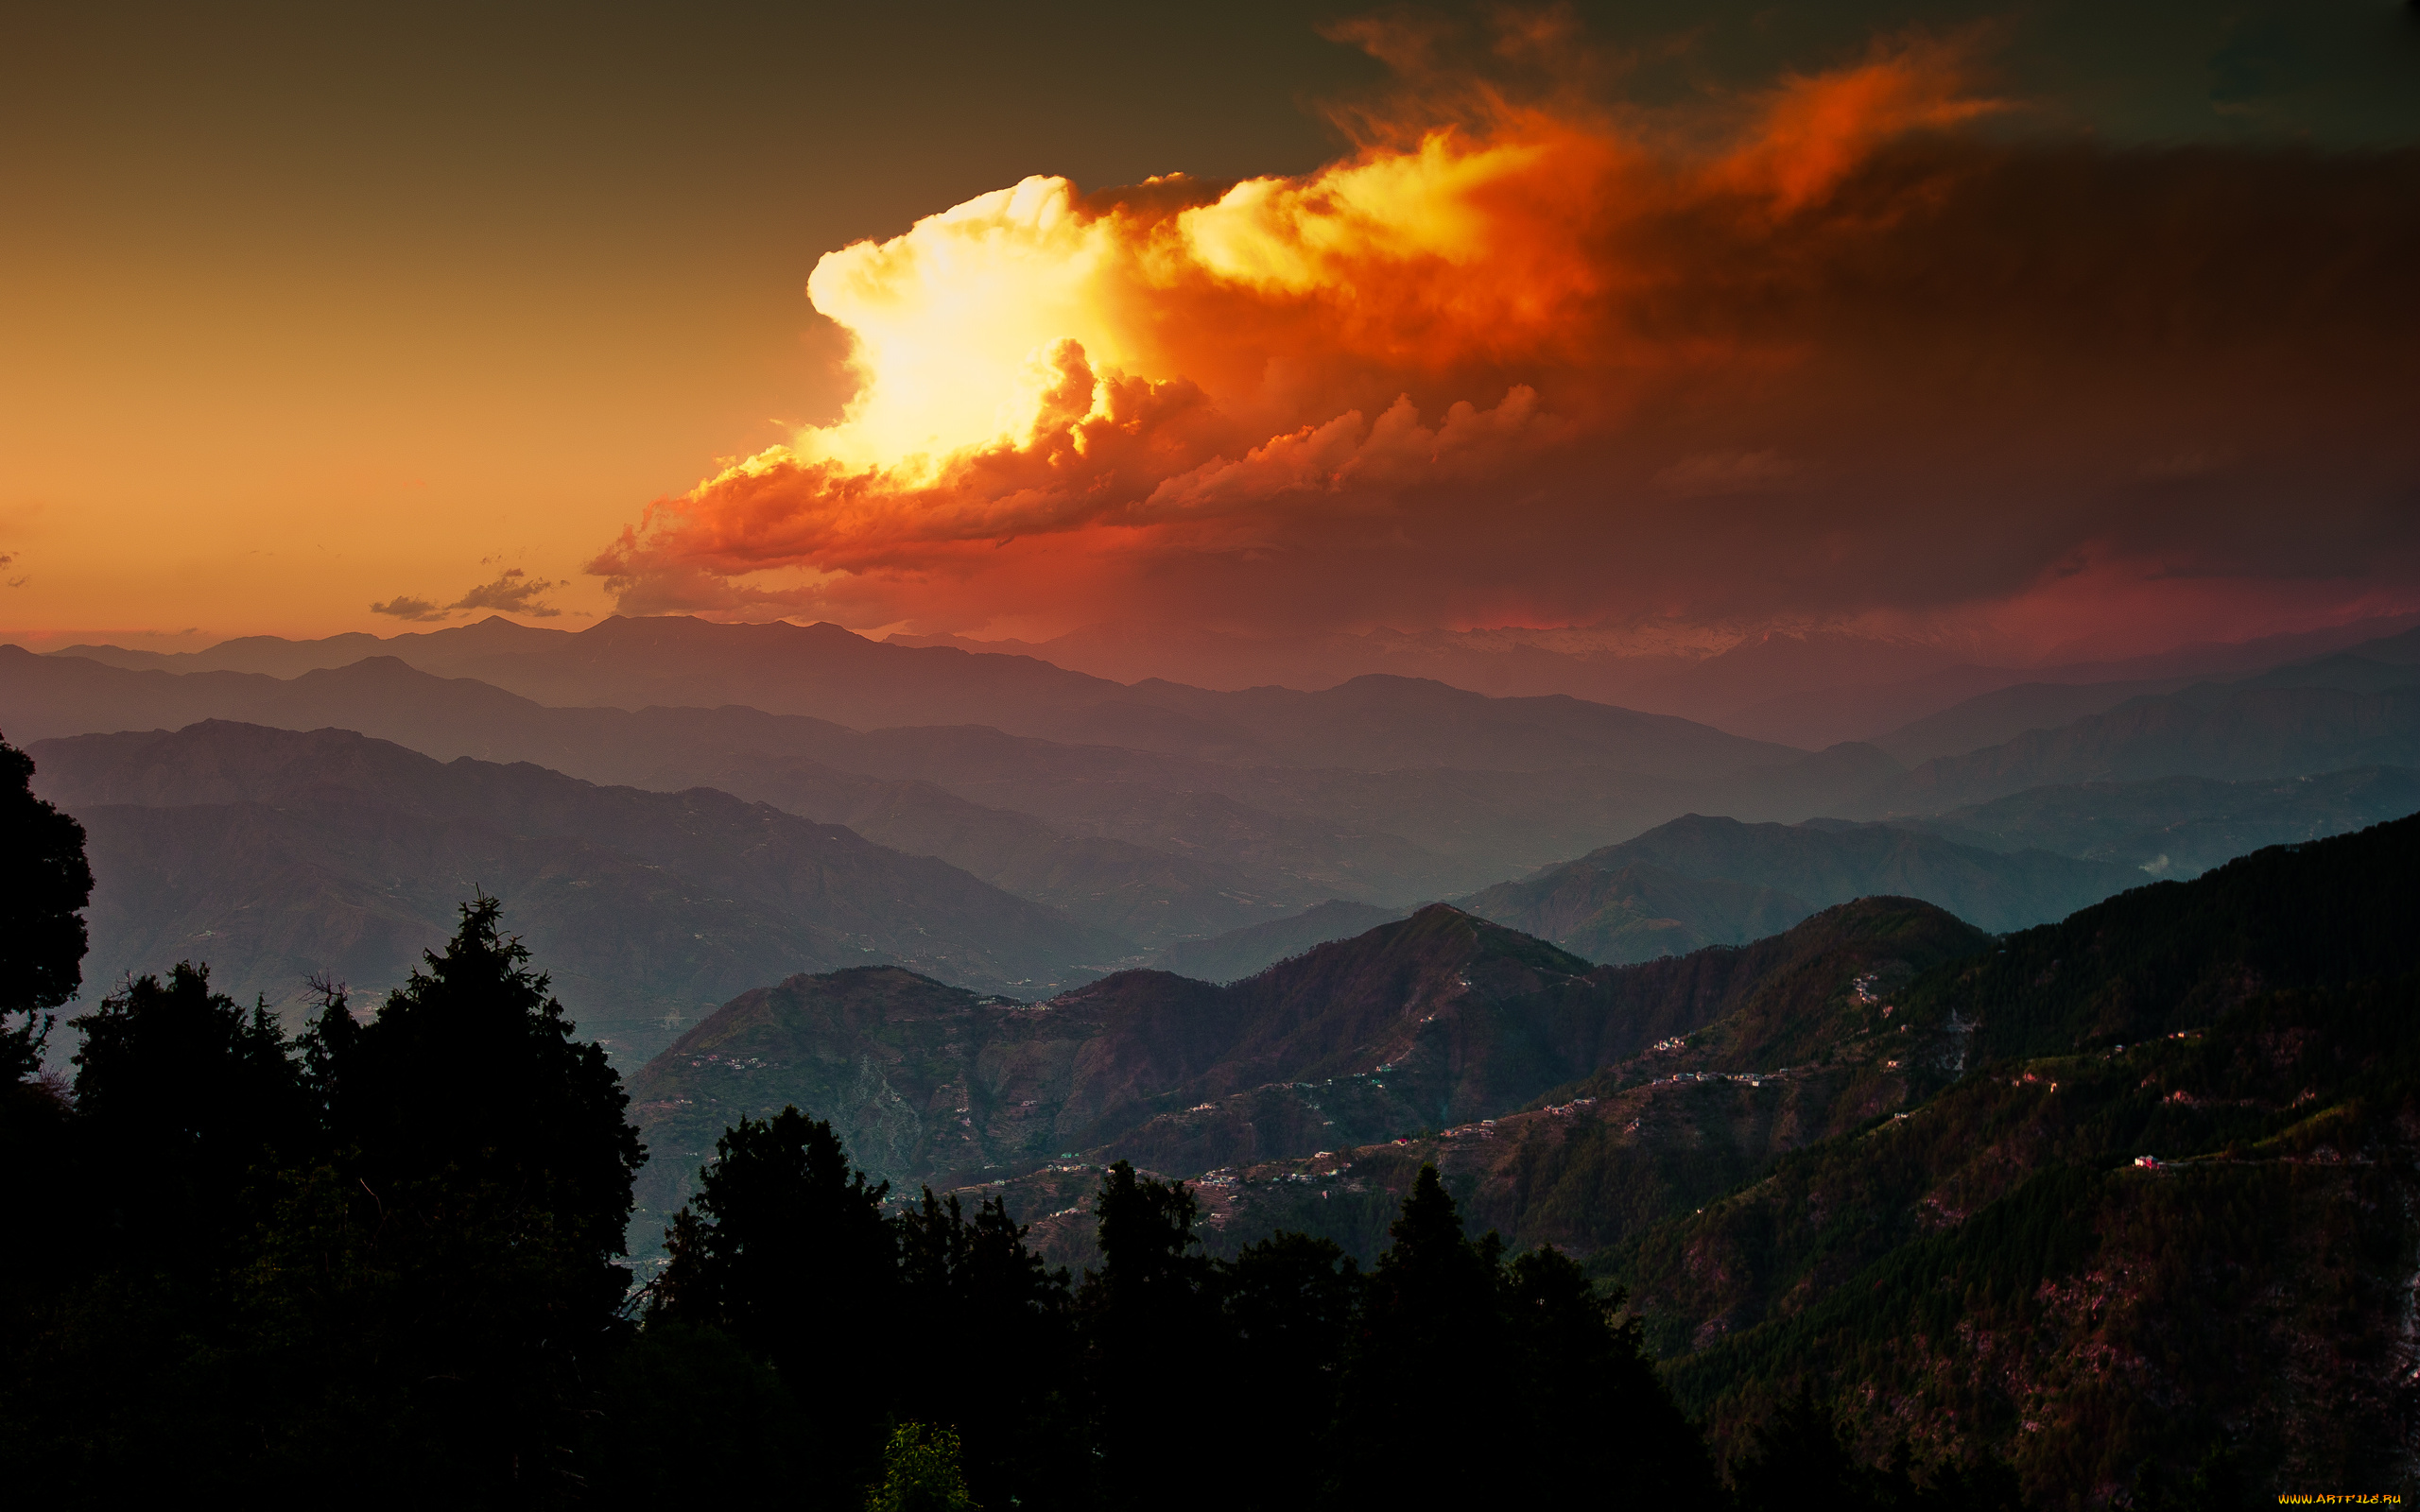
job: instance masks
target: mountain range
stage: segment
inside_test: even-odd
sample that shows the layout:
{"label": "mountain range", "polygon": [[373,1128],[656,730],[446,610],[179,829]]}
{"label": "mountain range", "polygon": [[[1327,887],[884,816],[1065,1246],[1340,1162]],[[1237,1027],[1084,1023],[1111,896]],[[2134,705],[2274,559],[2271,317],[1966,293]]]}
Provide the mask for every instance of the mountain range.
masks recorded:
{"label": "mountain range", "polygon": [[[632,1234],[643,1254],[731,1121],[795,1105],[838,1126],[855,1160],[896,1186],[1001,1199],[1055,1263],[1094,1259],[1089,1194],[1114,1159],[1192,1183],[1213,1253],[1288,1228],[1374,1257],[1419,1165],[1436,1162],[1473,1226],[1565,1248],[1628,1294],[1673,1387],[1724,1438],[1819,1372],[1854,1385],[1850,1426],[1869,1458],[1917,1423],[1929,1452],[2006,1455],[2038,1496],[2118,1485],[2172,1433],[2290,1466],[2301,1448],[2387,1437],[2417,1409],[2400,1348],[2420,1049],[2411,1033],[2420,794],[2420,658],[2408,636],[2222,666],[2128,665],[2073,682],[1971,687],[1916,658],[1893,696],[1945,697],[1876,740],[1806,752],[1571,697],[1495,698],[1390,675],[1311,693],[1110,683],[1028,659],[871,643],[832,628],[614,621],[576,635],[497,623],[364,644],[236,643],[192,661],[0,651],[0,726],[33,748],[37,789],[85,822],[95,876],[88,983],[200,958],[220,988],[291,1003],[308,972],[345,977],[365,1008],[485,889],[624,1069],[649,1147]],[[1830,648],[1772,644],[1753,656],[1820,667]]]}
{"label": "mountain range", "polygon": [[38,792],[85,823],[95,879],[86,980],[103,983],[188,958],[208,960],[220,989],[282,1005],[298,997],[307,973],[336,974],[372,1001],[453,931],[455,906],[481,888],[501,899],[580,1023],[634,1066],[701,1012],[751,984],[866,960],[900,961],[952,982],[1036,993],[1097,976],[1134,952],[1131,943],[933,860],[891,851],[855,833],[706,788],[669,793],[594,784],[525,764],[444,763],[345,730],[294,732],[212,720],[174,732],[77,737],[34,744]]}
{"label": "mountain range", "polygon": [[2042,786],[2188,776],[2232,781],[2284,778],[2374,765],[2411,765],[2420,747],[2420,668],[2410,684],[2363,693],[2323,685],[2202,685],[2169,696],[2131,698],[2112,709],[2053,729],[2031,730],[1996,746],[1932,759],[1878,786],[1843,812],[1861,816],[1937,813]]}
{"label": "mountain range", "polygon": [[1744,824],[1735,819],[1691,815],[1519,882],[1501,884],[1461,901],[1473,912],[1603,961],[1633,961],[1775,934],[1828,905],[1876,894],[1927,899],[1980,928],[1997,932],[2052,919],[2145,880],[2141,870],[2034,850],[1985,850],[1916,830],[1841,823]]}
{"label": "mountain range", "polygon": [[[1651,821],[1708,783],[1776,789],[1787,802],[1817,801],[1872,785],[1866,765],[1790,753],[1791,762],[1694,782],[1603,766],[1517,772],[1409,766],[1396,770],[1240,765],[1159,750],[1059,744],[975,725],[857,730],[825,720],[743,708],[549,708],[473,679],[440,678],[382,658],[281,680],[262,674],[144,672],[0,646],[0,713],[16,738],[165,727],[214,717],[294,728],[351,728],[438,756],[530,761],[595,781],[663,787],[715,785],[824,819],[877,817],[899,827],[876,837],[907,843],[997,823],[937,794],[1041,820],[1055,835],[1123,842],[1175,856],[1240,869],[1248,891],[1269,887],[1297,906],[1336,895],[1410,902],[1526,869]],[[1765,761],[1772,749],[1672,720],[1644,726],[1652,765],[1685,769],[1718,749],[1743,763]],[[1358,690],[1403,699],[1402,718],[1423,717],[1435,690],[1407,684]],[[1502,727],[1486,738],[1519,747],[1523,715],[1494,711]],[[1198,896],[1236,889],[1238,879],[1218,873],[1199,880]],[[875,791],[836,772],[930,787]],[[1229,914],[1179,931],[1214,934],[1246,920]],[[1009,863],[1046,874],[1048,859],[1030,848]],[[992,865],[972,850],[943,854],[957,864]]]}
{"label": "mountain range", "polygon": [[2076,858],[2133,867],[2152,877],[2187,878],[2255,850],[2350,833],[2420,810],[2420,772],[2409,767],[2362,767],[2286,779],[2234,782],[2196,777],[2169,777],[2132,782],[2095,782],[2038,788],[1935,816],[1891,820],[1901,828],[1923,830],[1968,846],[1999,850],[2040,850]]}
{"label": "mountain range", "polygon": [[[1913,900],[1869,899],[1825,911],[1773,939],[1585,973],[1442,908],[1270,971],[1272,985],[1322,957],[1383,997],[1495,975],[1514,989],[1464,1001],[1527,1033],[1553,1022],[1600,1060],[1595,1070],[1491,1114],[1484,1100],[1399,1109],[1391,1138],[1335,1137],[1430,1068],[1401,1059],[1141,1121],[1101,1144],[969,1190],[999,1195],[1064,1260],[1089,1253],[1088,1173],[1115,1155],[1194,1179],[1213,1249],[1293,1228],[1373,1256],[1419,1165],[1437,1163],[1473,1227],[1494,1227],[1516,1248],[1553,1242],[1624,1287],[1675,1392],[1730,1446],[1810,1379],[1841,1398],[1857,1452],[1873,1459],[1919,1428],[1925,1454],[2007,1458],[2039,1504],[2077,1504],[2160,1462],[2184,1478],[2221,1447],[2256,1485],[2349,1464],[2389,1486],[2411,1474],[2411,1346],[2400,1324],[2409,1297],[2420,1030],[2411,989],[2420,962],[2420,816],[2240,858],[2190,882],[2153,884],[1996,941]],[[1179,992],[1135,976],[1121,1007],[1170,1011]],[[1306,1091],[1328,1119],[1316,1129],[1287,1122]],[[1424,971],[1395,976],[1410,936],[1425,936]],[[1411,995],[1403,1013],[1424,1022],[1438,998]],[[1375,1037],[1356,1057],[1396,1053]]]}
{"label": "mountain range", "polygon": [[[1814,629],[1771,629],[1738,638],[1681,634],[1651,625],[1596,628],[1371,631],[1287,638],[1103,624],[1041,642],[976,640],[953,635],[892,635],[892,643],[1027,656],[1122,682],[1170,678],[1216,689],[1271,684],[1318,688],[1364,672],[1423,678],[1499,696],[1563,694],[1700,720],[1740,734],[1807,747],[1867,739],[1973,696],[2015,684],[2084,685],[2130,681],[2180,686],[2197,679],[2235,678],[2358,644],[2411,627],[2412,616],[2401,615],[2233,644],[2200,644],[2130,659],[2016,667],[1979,662],[1960,645]],[[2097,694],[2052,724],[2103,710],[2124,697]],[[2032,726],[2019,725],[1955,748],[1994,743]]]}
{"label": "mountain range", "polygon": [[[525,629],[503,621],[397,639],[384,653],[438,676],[473,679],[554,707],[743,706],[772,713],[807,714],[861,730],[972,724],[1068,744],[1108,745],[1239,764],[1381,770],[1411,765],[1520,771],[1591,765],[1668,777],[1787,763],[1801,754],[1791,747],[1729,735],[1706,726],[1565,696],[1492,698],[1427,679],[1371,674],[1315,694],[1270,686],[1225,693],[1150,679],[1131,686],[1074,673],[1034,659],[873,642],[832,625],[726,625],[682,617],[612,618],[578,633]],[[212,671],[306,671],[353,663],[367,650],[350,637],[317,654],[291,654],[283,643],[209,659]],[[160,671],[165,659],[118,655],[111,662]]]}
{"label": "mountain range", "polygon": [[1509,1113],[1548,1090],[1732,1014],[1777,979],[1813,973],[1830,994],[1845,960],[1901,981],[1918,969],[1981,949],[1988,937],[1926,903],[1876,899],[1833,910],[1748,950],[1712,950],[1630,967],[1600,967],[1445,904],[1305,951],[1224,988],[1155,971],[1125,971],[1036,1005],[980,995],[890,968],[801,976],[727,1003],[652,1061],[632,1083],[633,1108],[657,1159],[642,1176],[638,1240],[681,1200],[698,1164],[726,1124],[796,1104],[834,1122],[862,1164],[906,1190],[994,1181],[1059,1189],[1067,1166],[1124,1157],[1158,1170],[1195,1174],[1279,1160]]}

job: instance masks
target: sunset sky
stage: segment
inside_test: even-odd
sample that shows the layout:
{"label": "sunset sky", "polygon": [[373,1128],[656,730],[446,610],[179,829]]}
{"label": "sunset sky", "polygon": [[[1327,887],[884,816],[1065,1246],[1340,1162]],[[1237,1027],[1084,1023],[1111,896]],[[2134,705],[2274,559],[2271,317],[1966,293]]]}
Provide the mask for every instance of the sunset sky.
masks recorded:
{"label": "sunset sky", "polygon": [[1035,639],[1098,623],[1277,635],[1376,627],[1841,627],[1962,641],[1996,658],[2138,651],[2420,608],[2420,12],[2403,3],[1654,4],[1539,8],[729,7],[397,8],[382,22],[309,8],[64,8],[9,22],[0,66],[0,633],[35,646],[89,639],[176,649],[235,634],[420,629],[497,611],[574,629],[614,610],[835,620],[856,628]]}

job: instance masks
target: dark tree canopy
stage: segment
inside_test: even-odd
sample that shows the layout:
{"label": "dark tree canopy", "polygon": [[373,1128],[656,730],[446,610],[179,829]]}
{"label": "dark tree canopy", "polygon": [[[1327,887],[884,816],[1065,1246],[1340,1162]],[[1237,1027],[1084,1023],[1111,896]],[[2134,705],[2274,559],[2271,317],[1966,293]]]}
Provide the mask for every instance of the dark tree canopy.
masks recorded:
{"label": "dark tree canopy", "polygon": [[225,1147],[248,1156],[296,1143],[302,1127],[298,1078],[285,1034],[263,1002],[248,1010],[210,988],[207,966],[183,961],[172,969],[165,983],[151,975],[134,979],[72,1023],[85,1038],[74,1058],[77,1108],[96,1127],[162,1155]]}
{"label": "dark tree canopy", "polygon": [[[908,1369],[898,1373],[895,1416],[909,1421],[955,1425],[965,1443],[972,1495],[984,1506],[1051,1504],[1035,1488],[1049,1486],[1082,1452],[1079,1408],[1067,1384],[1078,1362],[1072,1346],[1067,1271],[1051,1269],[1025,1246],[1027,1228],[1012,1222],[1001,1198],[983,1201],[970,1220],[957,1196],[940,1200],[926,1188],[920,1206],[896,1219],[899,1297],[891,1349],[905,1361],[964,1360],[975,1368]],[[1005,1366],[1036,1387],[1003,1391],[995,1372]]]}
{"label": "dark tree canopy", "polygon": [[[74,1099],[48,1147],[66,1174],[36,1264],[22,1267],[41,1294],[12,1293],[0,1325],[12,1370],[0,1383],[0,1478],[38,1500],[109,1505],[199,1492],[315,1504],[338,1486],[354,1501],[526,1505],[578,1500],[579,1473],[566,1458],[582,1439],[602,1369],[629,1329],[615,1320],[629,1275],[609,1263],[619,1250],[639,1147],[618,1079],[595,1045],[573,1042],[568,1024],[518,942],[499,934],[497,903],[482,897],[464,908],[461,933],[364,1025],[331,984],[299,1057],[264,1004],[246,1009],[210,988],[206,969],[190,963],[132,981],[84,1017]],[[700,1357],[667,1341],[654,1358],[685,1368]],[[758,1448],[789,1442],[775,1412]],[[764,1407],[759,1391],[741,1381],[733,1400]]]}
{"label": "dark tree canopy", "polygon": [[188,962],[173,967],[165,982],[148,975],[133,980],[73,1023],[85,1037],[76,1057],[75,1102],[94,1156],[107,1170],[113,1226],[140,1235],[174,1235],[190,1244],[238,1220],[234,1203],[254,1171],[308,1150],[316,1137],[285,1037],[263,1003],[247,1009],[210,988],[207,968]]}
{"label": "dark tree canopy", "polygon": [[1098,1409],[1106,1496],[1112,1504],[1198,1505],[1211,1497],[1199,1477],[1169,1484],[1163,1444],[1205,1423],[1216,1390],[1219,1349],[1216,1302],[1209,1289],[1214,1270],[1193,1230],[1199,1203],[1186,1185],[1141,1177],[1122,1160],[1105,1172],[1096,1203],[1102,1267],[1087,1273],[1077,1301]]}
{"label": "dark tree canopy", "polygon": [[81,916],[95,883],[85,854],[85,833],[79,823],[30,791],[35,764],[25,752],[0,740],[0,856],[8,859],[0,868],[0,1082],[15,1082],[38,1069],[51,1012],[71,999],[79,988],[88,935]]}
{"label": "dark tree canopy", "polygon": [[717,1142],[716,1159],[701,1172],[699,1193],[667,1231],[668,1263],[655,1288],[650,1316],[663,1321],[718,1330],[773,1365],[824,1438],[820,1469],[831,1486],[865,1467],[852,1464],[842,1445],[871,1454],[870,1434],[890,1391],[896,1339],[897,1241],[881,1210],[888,1188],[852,1168],[831,1125],[788,1108],[768,1121],[743,1119]]}
{"label": "dark tree canopy", "polygon": [[365,1179],[373,1188],[439,1178],[482,1183],[544,1203],[575,1244],[604,1261],[622,1252],[633,1175],[646,1154],[625,1114],[628,1097],[600,1046],[574,1040],[572,1026],[520,939],[501,934],[499,902],[482,895],[462,906],[460,927],[442,954],[431,953],[371,1022],[355,1031],[324,1012],[311,1052],[314,1076],[330,1090],[332,1132],[337,1144],[358,1147]]}

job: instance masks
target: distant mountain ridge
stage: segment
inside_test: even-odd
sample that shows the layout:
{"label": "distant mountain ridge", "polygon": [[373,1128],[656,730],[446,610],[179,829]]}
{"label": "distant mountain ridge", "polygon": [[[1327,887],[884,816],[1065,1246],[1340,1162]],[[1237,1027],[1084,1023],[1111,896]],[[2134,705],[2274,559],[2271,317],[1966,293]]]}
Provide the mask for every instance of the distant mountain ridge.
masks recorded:
{"label": "distant mountain ridge", "polygon": [[1989,931],[1999,932],[2053,919],[2146,880],[2141,870],[2033,851],[2005,852],[1963,845],[1928,833],[1876,825],[1747,824],[1726,817],[1690,815],[1519,882],[1500,884],[1461,901],[1472,911],[1601,960],[1635,960],[1718,944],[1735,944],[1777,932],[1826,906],[1877,894],[1923,899]]}
{"label": "distant mountain ridge", "polygon": [[2357,831],[2420,811],[2420,769],[2376,765],[2293,778],[2231,782],[2207,778],[2169,777],[2133,782],[2094,782],[2036,788],[1941,815],[1891,820],[1899,827],[1924,830],[1961,843],[2001,850],[2031,849],[2137,868],[2150,877],[2184,879],[2266,846],[2308,841]]}
{"label": "distant mountain ridge", "polygon": [[[1092,626],[1043,642],[976,640],[955,635],[893,635],[893,643],[1038,658],[1061,666],[1130,683],[1158,676],[1215,689],[1275,683],[1308,689],[1368,671],[1437,679],[1456,687],[1502,696],[1561,694],[1703,721],[1739,734],[1810,748],[1877,736],[1971,697],[2018,683],[2081,685],[2126,680],[2180,687],[2197,679],[2239,677],[2295,660],[2342,650],[2411,625],[2403,614],[2232,644],[2197,644],[2115,661],[2067,661],[2032,667],[1978,664],[1954,645],[1824,631],[1774,629],[1737,640],[1686,628],[1392,630],[1275,639],[1110,624]],[[2035,720],[1914,759],[1996,743],[2046,721]],[[2051,724],[2103,710],[2131,694],[2095,696]]]}
{"label": "distant mountain ridge", "polygon": [[485,885],[566,978],[566,1004],[592,1021],[609,1009],[614,1037],[630,1045],[663,1043],[665,1016],[688,1018],[749,984],[873,958],[901,961],[951,980],[1040,995],[1112,968],[1136,947],[930,859],[900,855],[853,833],[705,788],[669,794],[590,783],[532,765],[436,760],[345,730],[298,732],[210,721],[177,732],[88,736],[35,744],[38,789],[93,830],[95,878],[94,966],[106,972],[159,971],[183,955],[211,960],[226,988],[290,999],[305,970],[334,970],[366,987],[398,983],[424,945],[446,937],[454,905]]}
{"label": "distant mountain ridge", "polygon": [[[1055,744],[974,725],[857,731],[825,720],[745,709],[550,708],[475,679],[439,678],[384,657],[283,679],[245,673],[134,671],[0,646],[0,726],[19,738],[171,726],[215,717],[291,728],[349,727],[436,756],[529,761],[596,782],[663,788],[708,784],[826,821],[862,825],[882,844],[925,846],[1007,886],[1072,875],[1044,901],[1151,940],[1216,933],[1332,895],[1396,904],[1450,894],[1551,861],[1698,805],[1757,815],[1819,813],[1898,768],[1871,748],[1846,747],[1723,775],[1685,779],[1590,767],[1517,774],[1421,767],[1384,772],[1236,765],[1169,752]],[[1052,850],[1059,837],[1105,839],[1160,853],[1157,858],[1093,847],[1073,864]],[[1174,928],[1161,936],[1140,919],[1165,899]],[[1252,899],[1244,913],[1217,900],[1225,893]]]}
{"label": "distant mountain ridge", "polygon": [[[1037,660],[869,641],[833,625],[725,625],[679,616],[634,619],[614,616],[576,634],[475,627],[386,642],[381,651],[437,675],[472,678],[553,706],[746,706],[772,713],[804,714],[857,729],[976,724],[1056,741],[1175,752],[1221,762],[1370,769],[1429,765],[1517,771],[1592,765],[1668,777],[1787,763],[1802,754],[1792,747],[1738,738],[1698,723],[1563,696],[1493,698],[1429,680],[1372,673],[1315,694],[1270,687],[1226,694],[1153,679],[1129,686],[1064,670]],[[289,668],[301,657],[266,644],[212,660],[233,666]],[[164,671],[169,659],[116,655],[114,663]],[[350,636],[331,650],[349,662],[369,649]]]}
{"label": "distant mountain ridge", "polygon": [[1402,912],[1342,900],[1329,900],[1299,914],[1251,925],[1206,938],[1178,942],[1156,953],[1150,963],[1153,968],[1198,980],[1224,984],[1251,976],[1284,959],[1327,942],[1348,938],[1403,917]]}
{"label": "distant mountain ridge", "polygon": [[2290,777],[2358,766],[2420,765],[2420,684],[2363,694],[2327,686],[2253,684],[2193,688],[2169,696],[2139,697],[2056,729],[2032,730],[1997,746],[1931,760],[1881,785],[1855,811],[1859,816],[1937,813],[2039,786],[2186,776],[2235,781]]}
{"label": "distant mountain ridge", "polygon": [[1553,868],[1543,877],[1498,885],[1461,901],[1473,912],[1550,940],[1591,960],[1607,964],[1629,964],[1687,954],[1712,945],[1737,945],[1784,931],[1817,911],[1817,905],[1774,888],[1720,878],[1695,877],[1642,861],[1610,866],[1575,863]]}

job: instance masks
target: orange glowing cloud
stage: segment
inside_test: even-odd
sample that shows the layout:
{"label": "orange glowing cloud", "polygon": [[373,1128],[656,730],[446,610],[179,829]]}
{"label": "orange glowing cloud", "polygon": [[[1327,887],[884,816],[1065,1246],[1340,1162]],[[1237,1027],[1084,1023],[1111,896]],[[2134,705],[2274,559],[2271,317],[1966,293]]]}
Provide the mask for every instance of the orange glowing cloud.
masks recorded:
{"label": "orange glowing cloud", "polygon": [[[2034,593],[2079,548],[2156,576],[2280,576],[2258,493],[2329,441],[2342,443],[2306,524],[2339,515],[2370,531],[2360,572],[2404,570],[2414,448],[2381,425],[2385,390],[2409,395],[2376,324],[2410,331],[2411,301],[2392,267],[2413,246],[2414,215],[2377,191],[2415,177],[2406,159],[2334,166],[2300,191],[2318,219],[2281,236],[2256,183],[2228,192],[2222,175],[2288,168],[1990,141],[1971,129],[1996,107],[1968,89],[1954,52],[1916,43],[1829,75],[1786,80],[1726,139],[1649,130],[1610,111],[1508,103],[1393,128],[1315,174],[1214,184],[1174,177],[1089,197],[1063,179],[1034,178],[821,259],[807,292],[853,337],[858,390],[842,416],[655,504],[591,565],[631,611],[821,613],[851,623],[1050,631],[1098,618],[1161,615],[1330,624],[1599,621],[1642,611],[1854,613]],[[2181,484],[2143,459],[2222,434],[2239,462]],[[2347,570],[2341,531],[2303,550],[2314,595]],[[2334,236],[2324,278],[2303,266],[2313,237]],[[2316,388],[2286,371],[2316,364],[2332,374]]]}

